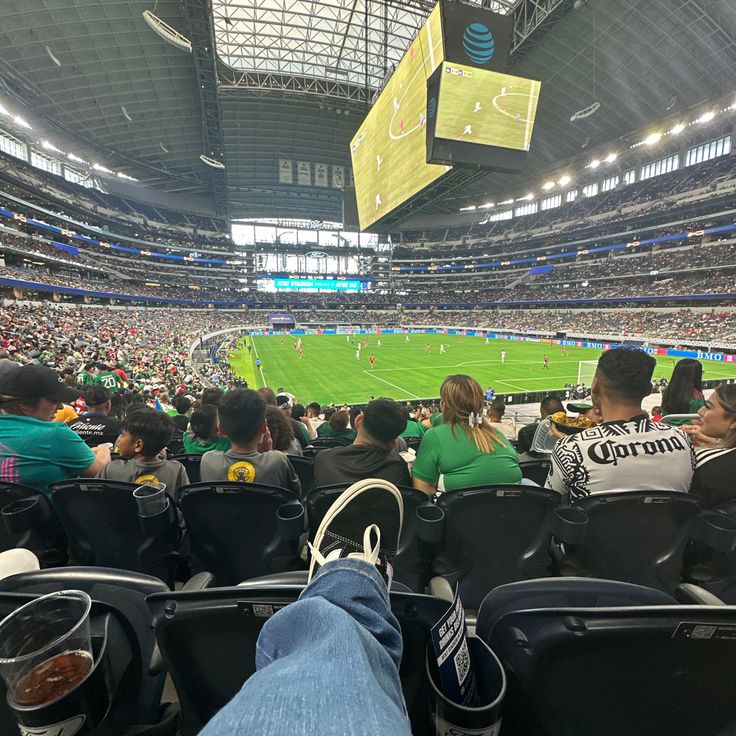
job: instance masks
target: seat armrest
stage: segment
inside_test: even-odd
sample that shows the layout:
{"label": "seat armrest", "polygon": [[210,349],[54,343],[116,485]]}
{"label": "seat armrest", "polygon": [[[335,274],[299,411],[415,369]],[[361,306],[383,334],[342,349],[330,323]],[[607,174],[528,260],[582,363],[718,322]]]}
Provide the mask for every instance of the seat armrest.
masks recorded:
{"label": "seat armrest", "polygon": [[182,591],[188,591],[203,590],[208,588],[215,587],[214,584],[215,577],[211,572],[203,571],[192,576],[182,587]]}
{"label": "seat armrest", "polygon": [[675,593],[675,598],[679,603],[686,604],[699,605],[722,606],[726,605],[722,600],[708,591],[692,583],[683,583],[677,586]]}
{"label": "seat armrest", "polygon": [[454,599],[454,594],[450,584],[444,577],[436,576],[429,581],[429,594],[433,596],[441,598],[451,603]]}

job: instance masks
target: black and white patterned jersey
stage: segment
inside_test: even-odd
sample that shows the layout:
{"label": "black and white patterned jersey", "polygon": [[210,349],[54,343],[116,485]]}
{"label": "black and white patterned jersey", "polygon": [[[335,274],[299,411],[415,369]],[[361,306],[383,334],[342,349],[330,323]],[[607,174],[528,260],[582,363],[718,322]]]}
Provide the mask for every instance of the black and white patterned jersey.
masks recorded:
{"label": "black and white patterned jersey", "polygon": [[572,501],[595,493],[615,491],[662,490],[689,491],[695,465],[695,455],[689,439],[682,430],[651,420],[645,414],[626,421],[607,422],[559,440],[555,446],[546,487],[555,490]]}

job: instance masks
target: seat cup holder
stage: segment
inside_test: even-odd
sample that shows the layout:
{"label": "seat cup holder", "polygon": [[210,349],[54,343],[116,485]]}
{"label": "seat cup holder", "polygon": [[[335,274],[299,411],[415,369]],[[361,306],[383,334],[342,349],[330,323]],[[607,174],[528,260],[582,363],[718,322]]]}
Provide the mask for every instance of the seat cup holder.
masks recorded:
{"label": "seat cup holder", "polygon": [[726,553],[736,552],[736,519],[725,514],[714,511],[704,511],[694,519],[691,535],[696,540],[715,550]]}
{"label": "seat cup holder", "polygon": [[583,510],[573,507],[560,507],[555,509],[552,524],[552,531],[555,537],[568,544],[573,545],[579,545],[583,543],[585,538],[586,528],[589,520],[587,515]]}
{"label": "seat cup holder", "polygon": [[304,507],[297,501],[285,503],[278,507],[277,514],[278,533],[281,538],[287,540],[294,540],[299,538],[303,532],[305,527],[305,514]]}
{"label": "seat cup holder", "polygon": [[4,525],[8,532],[16,534],[25,532],[35,528],[50,517],[48,506],[40,495],[37,495],[14,501],[3,507],[1,513]]}
{"label": "seat cup holder", "polygon": [[440,543],[444,530],[444,520],[445,514],[442,508],[429,503],[416,507],[417,527],[417,534],[420,540],[430,544]]}

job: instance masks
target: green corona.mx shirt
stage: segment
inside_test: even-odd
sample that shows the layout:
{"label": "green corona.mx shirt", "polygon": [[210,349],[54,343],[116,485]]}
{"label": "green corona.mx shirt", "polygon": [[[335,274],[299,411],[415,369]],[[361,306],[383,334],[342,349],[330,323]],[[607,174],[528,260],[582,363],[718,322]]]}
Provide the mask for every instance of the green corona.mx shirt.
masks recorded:
{"label": "green corona.mx shirt", "polygon": [[522,478],[517,452],[499,433],[499,438],[503,440],[503,447],[496,446],[493,453],[481,453],[462,428],[456,427],[454,433],[451,425],[441,424],[427,431],[423,439],[412,471],[414,476],[428,483],[437,484],[440,474],[444,474],[444,486],[446,491],[491,484],[518,484]]}

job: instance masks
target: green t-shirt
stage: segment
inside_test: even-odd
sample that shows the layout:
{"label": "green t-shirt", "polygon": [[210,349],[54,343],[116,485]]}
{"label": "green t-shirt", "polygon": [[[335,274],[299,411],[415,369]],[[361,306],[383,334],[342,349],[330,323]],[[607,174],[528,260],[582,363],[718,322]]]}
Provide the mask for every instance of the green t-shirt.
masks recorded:
{"label": "green t-shirt", "polygon": [[355,430],[349,427],[338,432],[334,432],[329,422],[325,422],[317,428],[317,433],[318,437],[336,437],[343,438],[352,442],[354,441],[357,434]]}
{"label": "green t-shirt", "polygon": [[84,371],[77,375],[77,383],[80,385],[91,385],[95,383],[95,378],[90,372]]}
{"label": "green t-shirt", "polygon": [[30,417],[11,415],[0,415],[0,480],[28,485],[49,494],[48,487],[50,483],[76,477],[94,463],[95,455],[80,436],[63,423],[44,421]]}
{"label": "green t-shirt", "polygon": [[413,476],[428,483],[437,484],[440,474],[444,474],[444,486],[446,491],[492,484],[516,484],[521,481],[522,475],[516,451],[505,438],[498,434],[503,443],[502,447],[495,446],[494,453],[481,453],[473,441],[461,427],[456,427],[454,433],[451,425],[441,424],[427,431],[423,439],[413,467]]}
{"label": "green t-shirt", "polygon": [[430,422],[433,427],[440,426],[443,422],[442,412],[435,412],[430,417]]}
{"label": "green t-shirt", "polygon": [[[693,414],[697,414],[699,411],[706,403],[705,399],[693,397],[690,402],[687,413]],[[692,420],[667,420],[666,425],[675,427],[690,424]]]}
{"label": "green t-shirt", "polygon": [[112,372],[103,372],[96,377],[94,381],[96,385],[101,385],[110,391],[117,393],[122,385],[122,379],[116,374]]}
{"label": "green t-shirt", "polygon": [[423,436],[427,430],[419,423],[412,419],[409,419],[407,422],[406,428],[400,435],[402,438],[423,437]]}
{"label": "green t-shirt", "polygon": [[216,450],[225,452],[231,449],[231,443],[229,437],[218,437],[211,439],[207,439],[198,437],[190,430],[186,430],[183,435],[183,449],[186,454],[202,454],[211,450]]}

